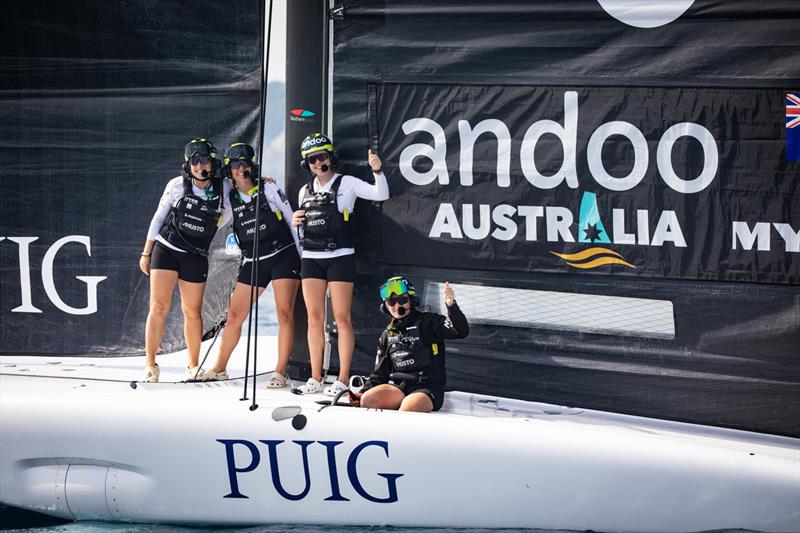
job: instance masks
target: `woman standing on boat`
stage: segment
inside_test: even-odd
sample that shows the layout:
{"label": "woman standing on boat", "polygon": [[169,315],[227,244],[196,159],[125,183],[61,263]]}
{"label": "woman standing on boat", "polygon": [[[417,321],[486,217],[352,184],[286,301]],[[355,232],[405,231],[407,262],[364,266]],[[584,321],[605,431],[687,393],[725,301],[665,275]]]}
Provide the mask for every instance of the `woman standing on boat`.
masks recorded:
{"label": "woman standing on boat", "polygon": [[380,296],[383,301],[381,310],[392,318],[379,340],[375,369],[368,379],[360,394],[360,407],[421,412],[438,411],[442,405],[446,381],[445,354],[445,340],[465,338],[469,332],[469,323],[456,303],[454,289],[446,282],[444,288],[444,298],[448,316],[418,311],[416,291],[410,281],[400,276],[388,279],[380,288]]}
{"label": "woman standing on boat", "polygon": [[291,226],[293,211],[284,193],[271,178],[262,178],[260,186],[256,181],[259,171],[253,148],[246,143],[234,143],[225,152],[223,174],[231,177],[233,186],[229,194],[229,205],[232,212],[234,234],[242,254],[243,260],[229,306],[220,349],[215,363],[205,374],[207,380],[229,379],[225,368],[232,352],[240,339],[242,325],[250,310],[252,273],[255,244],[256,214],[257,200],[260,194],[259,213],[258,267],[255,283],[258,298],[272,281],[279,327],[278,336],[279,359],[275,371],[266,382],[267,388],[281,388],[286,385],[288,362],[294,340],[294,305],[300,281],[300,250],[296,232]]}
{"label": "woman standing on boat", "polygon": [[302,288],[308,316],[308,339],[312,376],[300,390],[304,393],[315,393],[321,391],[324,340],[325,291],[330,288],[331,305],[337,326],[340,370],[338,381],[324,390],[324,394],[335,395],[346,388],[355,341],[351,319],[352,296],[355,277],[355,252],[351,236],[350,221],[357,198],[374,201],[382,201],[389,198],[389,189],[379,156],[369,149],[368,162],[375,180],[374,185],[355,177],[336,172],[337,161],[332,140],[326,136],[318,133],[305,138],[301,145],[301,164],[314,178],[300,189],[298,202],[300,209],[294,213],[293,225],[299,228],[302,248]]}
{"label": "woman standing on boat", "polygon": [[162,337],[175,286],[178,285],[184,319],[184,333],[189,359],[185,377],[189,379],[204,380],[203,371],[198,367],[202,330],[201,310],[208,269],[208,250],[217,229],[229,222],[230,214],[226,216],[224,206],[227,189],[217,174],[219,165],[214,147],[207,139],[192,139],[185,147],[184,155],[185,162],[180,176],[172,179],[167,185],[151,222],[139,265],[144,274],[150,276],[150,305],[146,325],[146,357],[145,382],[159,381],[160,369],[156,362],[156,356]]}

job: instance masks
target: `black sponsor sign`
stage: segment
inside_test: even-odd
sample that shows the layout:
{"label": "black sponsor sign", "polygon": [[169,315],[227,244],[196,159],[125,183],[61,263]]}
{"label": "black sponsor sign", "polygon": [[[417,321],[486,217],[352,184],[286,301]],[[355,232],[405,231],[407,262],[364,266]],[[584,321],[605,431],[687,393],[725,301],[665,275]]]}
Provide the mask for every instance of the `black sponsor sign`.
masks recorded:
{"label": "black sponsor sign", "polygon": [[[0,354],[33,354],[122,355],[143,353],[150,284],[138,267],[149,225],[165,185],[178,174],[183,161],[183,146],[194,137],[209,136],[220,152],[229,143],[244,139],[257,144],[261,70],[260,44],[262,23],[258,2],[243,0],[222,4],[205,3],[185,10],[168,1],[152,0],[146,6],[88,0],[58,10],[51,2],[35,1],[9,4],[0,26],[4,48],[0,63],[0,273]],[[225,311],[236,267],[223,251],[227,230],[219,232],[212,249],[203,311],[206,328]],[[162,354],[184,346],[183,323],[176,293],[161,345]]]}
{"label": "black sponsor sign", "polygon": [[387,263],[519,271],[612,273],[616,275],[797,284],[800,279],[800,163],[786,160],[785,146],[786,89],[763,89],[497,86],[412,84],[383,84],[372,88],[377,98],[377,129],[389,176],[392,199],[384,204],[383,245]]}

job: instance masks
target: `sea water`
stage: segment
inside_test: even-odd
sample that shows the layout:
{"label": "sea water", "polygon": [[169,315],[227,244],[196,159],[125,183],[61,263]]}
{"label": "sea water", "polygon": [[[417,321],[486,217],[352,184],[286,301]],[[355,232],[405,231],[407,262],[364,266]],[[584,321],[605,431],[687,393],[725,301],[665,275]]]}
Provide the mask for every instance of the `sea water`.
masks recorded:
{"label": "sea water", "polygon": [[[501,531],[505,533],[530,532],[548,533],[546,530],[512,529],[497,530],[477,529],[429,528],[401,528],[382,526],[333,526],[280,524],[243,528],[206,528],[186,527],[152,524],[140,524],[101,522],[76,522],[64,523],[64,521],[11,508],[0,504],[0,530],[5,532],[22,531],[29,533],[134,533],[142,532],[155,533],[190,533],[211,532],[274,533],[395,533],[485,533]],[[569,533],[564,530],[559,533]]]}
{"label": "sea water", "polygon": [[[140,532],[155,533],[189,533],[212,532],[283,533],[489,533],[580,533],[563,530],[556,531],[536,529],[504,529],[500,530],[469,528],[460,529],[448,528],[409,528],[378,526],[333,526],[282,524],[244,528],[201,528],[161,525],[96,522],[55,523],[56,519],[52,519],[13,509],[0,504],[0,531],[23,531],[27,533],[136,533]],[[758,533],[748,530],[718,530],[714,533]]]}

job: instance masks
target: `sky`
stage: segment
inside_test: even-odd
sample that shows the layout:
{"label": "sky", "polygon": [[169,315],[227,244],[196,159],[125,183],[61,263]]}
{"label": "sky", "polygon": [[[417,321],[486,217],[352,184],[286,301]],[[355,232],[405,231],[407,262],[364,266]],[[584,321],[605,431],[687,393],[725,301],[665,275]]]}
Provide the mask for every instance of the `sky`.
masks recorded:
{"label": "sky", "polygon": [[[283,90],[278,90],[277,84],[285,84],[286,54],[286,0],[273,0],[273,7],[270,44],[270,53],[267,78],[271,90],[267,90],[267,112],[264,143],[262,150],[262,174],[276,178],[282,187],[284,184],[284,154],[285,132],[284,124],[285,118],[285,99]],[[269,8],[269,0],[265,0],[267,12]]]}
{"label": "sky", "polygon": [[271,30],[272,34],[270,45],[271,50],[270,59],[270,63],[268,71],[268,81],[285,81],[286,32],[286,0],[273,0],[273,18]]}

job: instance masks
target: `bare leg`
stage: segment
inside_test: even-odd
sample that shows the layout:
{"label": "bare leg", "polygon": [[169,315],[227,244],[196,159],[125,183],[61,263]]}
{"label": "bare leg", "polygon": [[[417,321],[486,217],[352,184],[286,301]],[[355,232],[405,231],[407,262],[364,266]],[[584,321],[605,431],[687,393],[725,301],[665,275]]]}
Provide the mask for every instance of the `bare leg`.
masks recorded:
{"label": "bare leg", "polygon": [[416,392],[408,395],[403,399],[399,409],[401,411],[410,411],[427,413],[433,411],[433,404],[429,396],[420,392]]}
{"label": "bare leg", "polygon": [[380,384],[366,391],[362,396],[360,400],[360,406],[366,408],[397,410],[401,405],[405,396],[403,392],[395,386],[387,384]]}
{"label": "bare leg", "polygon": [[324,329],[325,295],[328,284],[327,280],[312,278],[302,279],[302,287],[308,318],[308,329],[307,334],[312,377],[321,382],[324,344]]}
{"label": "bare leg", "polygon": [[340,369],[338,380],[344,383],[348,383],[351,363],[355,342],[352,322],[351,317],[351,307],[354,283],[350,282],[330,282],[330,287],[333,315],[337,325],[338,337],[338,345]]}
{"label": "bare leg", "polygon": [[159,269],[152,269],[150,273],[150,298],[149,311],[146,323],[146,357],[145,366],[150,367],[156,365],[156,357],[163,334],[166,320],[171,304],[172,296],[178,277],[178,271]]}
{"label": "bare leg", "polygon": [[294,340],[295,325],[294,318],[294,308],[297,292],[300,282],[297,280],[289,278],[272,280],[273,289],[275,298],[276,312],[279,326],[278,335],[278,361],[275,370],[283,375],[287,375],[287,367],[291,352]]}
{"label": "bare leg", "polygon": [[199,353],[203,332],[202,317],[201,313],[205,282],[190,282],[182,280],[178,280],[178,284],[181,297],[181,304],[184,317],[184,334],[189,358],[188,365],[191,369],[199,365]]}
{"label": "bare leg", "polygon": [[[234,349],[240,340],[241,334],[242,326],[249,312],[250,304],[250,285],[239,282],[237,282],[230,300],[225,327],[223,331],[221,343],[216,362],[210,369],[216,372],[221,372],[226,369],[227,364]],[[264,288],[259,287],[257,295],[259,296],[264,292]]]}

